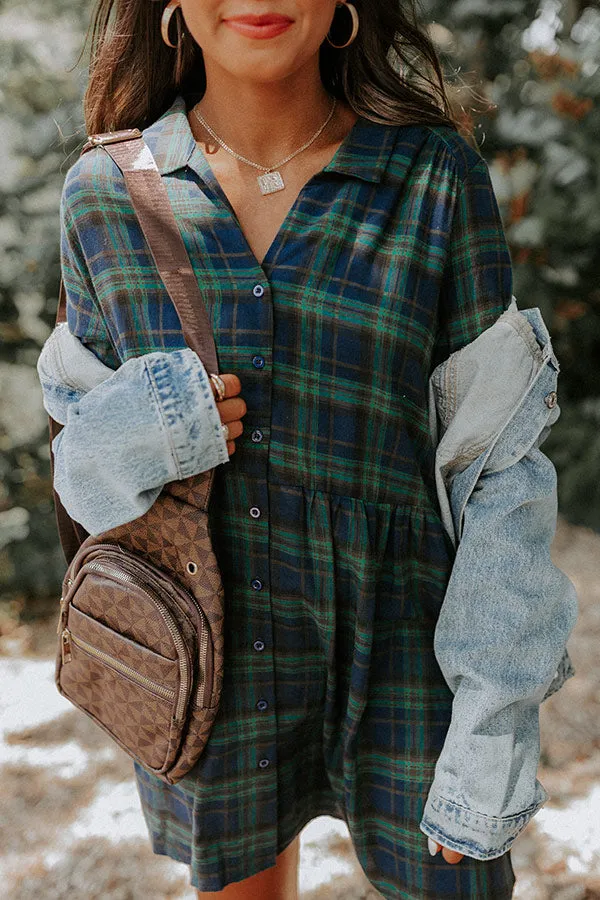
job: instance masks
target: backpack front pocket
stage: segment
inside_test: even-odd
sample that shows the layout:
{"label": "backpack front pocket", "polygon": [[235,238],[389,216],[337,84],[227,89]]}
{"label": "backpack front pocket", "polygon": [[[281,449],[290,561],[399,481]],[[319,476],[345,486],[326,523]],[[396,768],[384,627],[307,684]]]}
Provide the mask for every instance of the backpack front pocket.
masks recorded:
{"label": "backpack front pocket", "polygon": [[99,724],[123,747],[140,758],[150,768],[160,770],[171,764],[174,751],[179,743],[180,729],[177,711],[182,685],[178,661],[163,657],[108,628],[71,605],[66,626],[61,633],[61,666],[60,679],[61,691]]}

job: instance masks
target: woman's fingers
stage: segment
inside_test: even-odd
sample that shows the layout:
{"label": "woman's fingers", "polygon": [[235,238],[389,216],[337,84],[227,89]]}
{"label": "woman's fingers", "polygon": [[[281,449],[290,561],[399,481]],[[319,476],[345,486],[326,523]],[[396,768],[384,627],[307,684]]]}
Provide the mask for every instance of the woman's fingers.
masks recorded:
{"label": "woman's fingers", "polygon": [[228,425],[228,437],[226,442],[229,455],[235,452],[235,445],[234,440],[242,434],[243,430],[243,424],[240,417],[245,414],[246,410],[245,402],[240,398],[232,398],[218,402],[217,407],[220,413],[222,423]]}
{"label": "woman's fingers", "polygon": [[451,864],[455,864],[459,862],[463,857],[465,855],[444,847],[442,849],[442,855],[447,862]]}
{"label": "woman's fingers", "polygon": [[242,397],[238,396],[241,390],[241,383],[239,377],[232,373],[227,373],[219,376],[222,380],[225,390],[224,398],[219,400],[216,384],[211,380],[213,391],[222,423],[228,425],[229,432],[226,443],[229,456],[235,451],[234,439],[240,436],[243,431],[243,425],[241,419],[247,412],[246,404]]}
{"label": "woman's fingers", "polygon": [[443,857],[449,864],[456,864],[463,858],[464,854],[451,850],[440,844],[430,837],[428,839],[428,846],[431,855],[435,855],[441,848]]}
{"label": "woman's fingers", "polygon": [[[239,377],[233,373],[219,374],[219,376],[222,380],[225,387],[225,397],[233,397],[240,393],[241,389],[241,383]],[[214,396],[218,399],[218,395],[216,387],[211,378],[212,387]]]}
{"label": "woman's fingers", "polygon": [[225,399],[221,401],[217,401],[217,408],[220,414],[221,419],[223,423],[228,424],[241,419],[245,414],[247,410],[245,401],[240,397]]}

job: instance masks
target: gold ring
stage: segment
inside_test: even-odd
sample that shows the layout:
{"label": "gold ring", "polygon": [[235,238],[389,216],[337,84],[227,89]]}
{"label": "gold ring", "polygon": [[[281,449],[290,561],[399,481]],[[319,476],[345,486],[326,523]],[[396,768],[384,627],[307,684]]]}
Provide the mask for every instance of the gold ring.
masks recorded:
{"label": "gold ring", "polygon": [[222,379],[218,374],[212,373],[210,377],[212,383],[217,392],[218,400],[220,401],[224,399],[226,392],[226,388],[224,383]]}

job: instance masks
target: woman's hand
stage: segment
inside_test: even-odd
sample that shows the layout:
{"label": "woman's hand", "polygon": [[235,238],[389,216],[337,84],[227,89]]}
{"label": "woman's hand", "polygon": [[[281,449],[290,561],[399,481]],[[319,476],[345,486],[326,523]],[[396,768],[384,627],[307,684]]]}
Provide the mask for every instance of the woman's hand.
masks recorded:
{"label": "woman's hand", "polygon": [[235,452],[235,444],[233,439],[239,437],[243,431],[242,416],[247,412],[247,407],[243,398],[237,396],[241,390],[240,379],[234,374],[219,374],[226,388],[224,399],[219,401],[215,385],[211,382],[218,410],[223,424],[227,424],[229,429],[229,438],[226,442],[229,455]]}
{"label": "woman's hand", "polygon": [[456,864],[463,858],[464,854],[451,850],[440,844],[430,837],[428,839],[428,844],[431,855],[435,855],[441,848],[443,857],[449,864]]}

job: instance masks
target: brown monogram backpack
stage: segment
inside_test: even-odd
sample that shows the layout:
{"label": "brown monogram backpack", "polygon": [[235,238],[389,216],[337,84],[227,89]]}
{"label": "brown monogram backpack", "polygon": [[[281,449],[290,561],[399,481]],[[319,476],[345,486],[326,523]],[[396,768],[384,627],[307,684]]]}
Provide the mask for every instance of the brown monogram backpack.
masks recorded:
{"label": "brown monogram backpack", "polygon": [[[208,511],[214,468],[200,475],[166,484],[152,507],[137,519],[93,537],[69,517],[54,490],[55,509],[60,539],[68,566],[62,585],[55,678],[59,692],[96,722],[137,762],[169,784],[177,783],[194,765],[205,747],[217,711],[222,688],[224,653],[222,580],[208,530]],[[122,171],[139,222],[164,284],[178,312],[186,344],[198,354],[208,373],[218,373],[217,355],[208,314],[164,186],[153,157],[138,128],[90,136],[81,153],[101,145]],[[56,324],[66,321],[66,294],[61,280]],[[63,427],[49,416],[52,479],[55,471],[51,443]]]}

